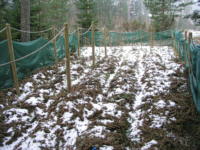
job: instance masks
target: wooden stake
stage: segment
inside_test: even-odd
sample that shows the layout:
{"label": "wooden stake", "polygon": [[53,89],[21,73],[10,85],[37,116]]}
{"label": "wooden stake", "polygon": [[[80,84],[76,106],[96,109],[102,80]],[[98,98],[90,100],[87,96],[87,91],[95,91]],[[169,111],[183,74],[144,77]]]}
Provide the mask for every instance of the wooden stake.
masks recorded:
{"label": "wooden stake", "polygon": [[178,55],[178,50],[179,52],[177,45],[176,39],[175,35],[173,35],[173,40],[174,48],[176,51]]}
{"label": "wooden stake", "polygon": [[190,45],[193,37],[193,36],[191,32],[189,34],[189,43]]}
{"label": "wooden stake", "polygon": [[112,41],[111,32],[109,30],[108,34],[109,42],[109,47],[112,47]]}
{"label": "wooden stake", "polygon": [[183,46],[183,50],[185,54],[184,55],[184,62],[186,65],[186,57],[187,59],[186,55],[187,53],[186,49],[186,45],[184,41]]}
{"label": "wooden stake", "polygon": [[[56,65],[58,62],[57,54],[56,43],[56,39],[54,39],[53,42],[54,53],[55,61]],[[52,29],[53,29],[53,37],[57,36],[56,35],[56,29],[54,25]]]}
{"label": "wooden stake", "polygon": [[175,50],[174,40],[174,36],[172,31],[171,33],[172,45],[172,46]]}
{"label": "wooden stake", "polygon": [[71,70],[70,65],[70,57],[69,42],[69,37],[68,24],[65,24],[64,36],[65,40],[66,54],[66,67],[67,81],[68,91],[71,92],[71,75],[70,68]]}
{"label": "wooden stake", "polygon": [[[10,61],[15,61],[15,57],[13,47],[13,45],[11,31],[10,24],[6,24],[7,31],[6,29],[6,31],[8,43],[8,48]],[[17,95],[18,95],[20,94],[19,85],[17,74],[16,63],[14,62],[12,62],[11,65],[12,72],[14,84],[16,89]]]}
{"label": "wooden stake", "polygon": [[123,48],[124,45],[123,40],[124,42],[123,38],[123,34],[121,30],[120,36],[121,38],[120,37],[121,42],[120,40],[120,44]]}
{"label": "wooden stake", "polygon": [[[185,52],[184,58],[184,62],[187,66],[187,61],[188,57],[187,54],[188,56],[187,45],[186,44],[188,43],[184,42],[183,46],[184,54]],[[185,31],[185,41],[187,41],[187,31]]]}
{"label": "wooden stake", "polygon": [[107,46],[106,39],[107,35],[106,32],[107,34],[105,27],[104,30],[104,40],[105,52],[105,57],[107,57]]}
{"label": "wooden stake", "polygon": [[172,31],[171,35],[172,39],[172,46],[174,49],[175,53],[177,57],[180,56],[176,46],[176,44],[175,36]]}
{"label": "wooden stake", "polygon": [[177,49],[177,50],[179,54],[180,46],[180,42],[178,42]]}
{"label": "wooden stake", "polygon": [[80,35],[79,28],[77,28],[77,34],[78,46],[78,55],[79,59],[81,54],[80,53]]}
{"label": "wooden stake", "polygon": [[153,25],[151,25],[150,28],[150,39],[151,45],[150,43],[152,49],[154,45],[153,40]]}
{"label": "wooden stake", "polygon": [[95,65],[95,26],[93,22],[92,25],[92,54],[93,64],[93,68]]}
{"label": "wooden stake", "polygon": [[187,31],[185,31],[185,39],[186,41],[188,36],[187,35]]}
{"label": "wooden stake", "polygon": [[151,47],[153,48],[154,47],[153,36],[153,28],[151,31]]}
{"label": "wooden stake", "polygon": [[192,69],[193,71],[191,62],[192,60],[192,55],[190,49],[190,45],[192,41],[193,36],[191,32],[190,31],[188,39],[189,43],[188,52],[189,62],[191,70],[192,72]]}

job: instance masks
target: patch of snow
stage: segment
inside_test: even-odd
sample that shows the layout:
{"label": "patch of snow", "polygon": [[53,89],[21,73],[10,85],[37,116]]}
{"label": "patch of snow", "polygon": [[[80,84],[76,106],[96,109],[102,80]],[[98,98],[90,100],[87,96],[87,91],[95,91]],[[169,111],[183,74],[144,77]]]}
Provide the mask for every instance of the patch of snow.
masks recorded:
{"label": "patch of snow", "polygon": [[64,122],[69,121],[70,121],[70,120],[73,115],[73,114],[69,112],[65,112],[63,116],[63,120]]}
{"label": "patch of snow", "polygon": [[104,147],[100,147],[99,150],[114,150],[114,147],[110,146],[102,146]]}
{"label": "patch of snow", "polygon": [[175,107],[176,105],[176,103],[172,101],[169,101],[169,106],[171,107]]}
{"label": "patch of snow", "polygon": [[31,97],[25,101],[26,103],[32,105],[30,106],[35,106],[40,103],[41,103],[41,99],[35,97]]}
{"label": "patch of snow", "polygon": [[33,83],[31,82],[27,82],[24,86],[23,90],[25,91],[23,92],[31,92],[33,87]]}
{"label": "patch of snow", "polygon": [[166,107],[166,103],[162,100],[161,100],[156,103],[153,104],[155,105],[157,109],[162,109]]}
{"label": "patch of snow", "polygon": [[158,144],[158,142],[154,140],[151,140],[151,141],[145,144],[141,149],[142,150],[148,150],[149,149],[154,145]]}
{"label": "patch of snow", "polygon": [[153,119],[152,124],[150,127],[153,128],[160,128],[167,122],[167,118],[165,116],[154,115],[154,114],[149,116]]}

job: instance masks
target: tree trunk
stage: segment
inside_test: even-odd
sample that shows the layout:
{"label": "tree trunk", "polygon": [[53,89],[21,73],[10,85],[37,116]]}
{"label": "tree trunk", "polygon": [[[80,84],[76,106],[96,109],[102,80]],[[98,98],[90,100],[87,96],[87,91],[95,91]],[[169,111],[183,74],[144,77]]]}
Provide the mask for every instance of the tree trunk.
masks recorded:
{"label": "tree trunk", "polygon": [[[30,31],[30,0],[21,0],[21,30],[28,31]],[[30,41],[30,33],[24,32],[22,32],[21,35],[21,41],[24,42]]]}

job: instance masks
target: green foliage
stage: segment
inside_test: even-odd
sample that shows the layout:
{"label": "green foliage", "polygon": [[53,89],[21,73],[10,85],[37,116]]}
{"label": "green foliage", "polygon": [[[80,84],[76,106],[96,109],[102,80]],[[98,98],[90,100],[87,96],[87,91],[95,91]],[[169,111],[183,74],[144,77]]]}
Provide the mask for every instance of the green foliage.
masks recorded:
{"label": "green foliage", "polygon": [[[39,31],[44,30],[53,26],[57,26],[55,27],[60,28],[62,27],[64,23],[66,23],[68,19],[69,1],[70,0],[32,0],[31,11],[31,30],[34,31]],[[43,36],[47,38],[50,37],[51,33],[45,33]],[[32,39],[38,37],[42,36],[40,35],[32,35]]]}
{"label": "green foliage", "polygon": [[[30,16],[31,22],[30,20],[31,24],[31,31],[40,31],[45,29],[49,27],[49,26],[46,21],[45,23],[43,19],[45,16],[45,14],[43,13],[43,9],[45,5],[44,6],[44,1],[38,0],[32,0],[31,3],[31,11]],[[31,39],[35,39],[41,36],[40,34],[31,34]]]}
{"label": "green foliage", "polygon": [[6,24],[7,17],[5,17],[5,15],[7,12],[7,7],[6,9],[7,2],[3,1],[5,0],[0,0],[0,28],[1,30],[4,26],[5,28],[5,22]]}
{"label": "green foliage", "polygon": [[51,26],[55,25],[54,26],[60,27],[64,25],[63,24],[67,22],[68,19],[69,5],[70,7],[69,0],[51,0],[50,2],[48,1],[49,2],[44,2],[43,8],[47,8],[44,10],[45,16],[45,22],[49,22],[47,23]]}
{"label": "green foliage", "polygon": [[198,3],[198,7],[199,9],[195,10],[194,11],[189,17],[194,21],[197,26],[200,26],[200,5],[200,0],[198,0],[197,5]]}
{"label": "green foliage", "polygon": [[149,9],[152,15],[151,20],[152,18],[152,24],[155,30],[158,31],[166,30],[170,28],[173,25],[174,21],[174,15],[172,11],[172,2],[168,0],[145,0],[145,4]]}
{"label": "green foliage", "polygon": [[101,27],[105,27],[108,29],[114,30],[116,28],[114,27],[119,27],[123,22],[127,21],[128,17],[128,5],[127,1],[121,0],[94,0],[95,4],[94,9],[96,17],[96,20],[98,20],[98,26]]}
{"label": "green foliage", "polygon": [[[30,17],[31,27],[30,31],[40,31],[48,28],[53,26],[59,27],[63,26],[64,23],[67,22],[68,13],[68,9],[69,3],[68,5],[69,0],[31,0],[31,12]],[[7,22],[8,23],[12,25],[10,26],[20,29],[20,0],[14,0],[13,3],[10,3],[6,0],[0,0],[0,29],[4,28]],[[31,38],[32,40],[37,38],[41,36],[48,38],[49,37],[51,33],[46,33],[44,34],[31,34]],[[14,40],[18,41],[20,38],[20,32],[12,31],[12,35]],[[0,40],[6,39],[5,34],[6,33],[2,33],[1,35],[0,33]]]}
{"label": "green foliage", "polygon": [[196,12],[195,10],[191,16],[191,19],[197,24],[195,25],[200,25],[200,11],[198,10],[196,10]]}
{"label": "green foliage", "polygon": [[77,23],[83,28],[89,28],[92,23],[93,22],[97,23],[97,20],[95,18],[95,10],[94,12],[95,5],[95,1],[93,0],[77,0],[76,2],[76,6],[79,10],[79,13],[77,15],[78,19]]}
{"label": "green foliage", "polygon": [[[19,0],[16,0],[12,2],[14,3],[9,3],[9,2],[4,0],[0,0],[0,29],[4,28],[6,24],[7,23],[11,24],[12,27],[19,28],[20,26],[19,21],[20,23],[20,4]],[[12,38],[16,40],[20,38],[20,34],[16,32],[12,32]],[[5,40],[6,38],[6,33],[4,32],[5,33],[0,33],[0,40]]]}
{"label": "green foliage", "polygon": [[[152,15],[151,20],[152,18],[152,24],[155,31],[162,31],[170,29],[174,24],[175,23],[175,19],[178,15],[179,17],[180,11],[181,11],[188,5],[192,3],[184,3],[179,0],[144,0],[145,5],[149,8],[150,12]],[[178,2],[180,3],[177,3]]]}

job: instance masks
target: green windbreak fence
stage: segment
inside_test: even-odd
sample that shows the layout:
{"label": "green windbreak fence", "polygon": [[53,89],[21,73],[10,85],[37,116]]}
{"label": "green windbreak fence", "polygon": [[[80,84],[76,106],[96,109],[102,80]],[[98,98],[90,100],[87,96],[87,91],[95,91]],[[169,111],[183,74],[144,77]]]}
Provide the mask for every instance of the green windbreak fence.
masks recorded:
{"label": "green windbreak fence", "polygon": [[[116,46],[117,46],[120,44],[128,44],[141,42],[142,43],[147,43],[152,37],[152,39],[157,41],[160,40],[164,41],[165,40],[170,40],[172,36],[171,36],[174,31],[173,30],[169,30],[161,32],[157,32],[152,34],[148,32],[141,30],[137,30],[139,31],[131,32],[109,32],[108,37],[106,41],[107,45]],[[96,46],[103,46],[104,44],[104,34],[101,32],[95,32],[95,42]],[[89,45],[91,42],[92,33],[90,32],[86,32],[88,33],[84,33],[81,37],[81,43],[84,45]]]}
{"label": "green windbreak fence", "polygon": [[[26,58],[16,62],[17,72],[18,78],[21,79],[28,75],[34,70],[42,67],[47,66],[54,64],[55,60],[54,54],[53,43],[46,44],[49,41],[43,38],[40,38],[33,41],[27,42],[13,42],[14,51],[15,59],[21,58],[33,52],[47,44],[46,46],[36,53]],[[105,41],[107,45],[114,46],[118,46],[122,44],[128,44],[140,42],[147,43],[150,39],[152,35],[155,40],[167,40],[171,39],[172,31],[168,31],[156,33],[153,34],[140,30],[134,32],[110,32],[106,37]],[[7,42],[6,40],[0,42],[0,88],[1,89],[12,87],[13,83],[10,64],[1,67],[1,65],[9,62],[9,58]],[[60,60],[65,57],[65,45],[64,36],[59,36],[56,41],[57,56]],[[78,34],[74,33],[69,35],[69,39],[70,51],[76,52],[78,43],[77,36]],[[91,32],[87,32],[83,34],[82,33],[80,38],[81,46],[90,46],[91,40]],[[101,32],[95,32],[95,42],[96,46],[104,46],[104,34]]]}
{"label": "green windbreak fence", "polygon": [[185,41],[183,34],[180,32],[176,32],[174,33],[175,39],[175,44],[174,42],[175,47],[178,52],[180,57],[184,62],[185,66],[189,73],[189,77],[190,87],[192,94],[194,102],[198,111],[200,112],[200,45],[196,44],[195,44],[192,40],[190,44],[186,39]]}
{"label": "green windbreak fence", "polygon": [[[27,58],[17,62],[16,63],[18,75],[18,78],[21,79],[27,74],[33,70],[46,65],[51,65],[53,61],[52,48],[51,49],[52,46],[53,45],[49,44],[41,51]],[[13,46],[14,50],[15,58],[20,58],[32,52],[38,48],[42,47],[43,45],[47,43],[47,41],[41,38],[38,39],[34,41],[24,43],[14,42],[13,41]],[[10,65],[5,65],[7,66],[0,67],[0,79],[1,77],[0,83],[0,87],[2,88],[6,88],[12,86],[13,81],[12,80],[12,76],[11,72]],[[1,53],[0,56],[0,64],[2,64],[8,62],[9,62],[9,56],[8,52],[7,41],[2,41],[0,44]]]}
{"label": "green windbreak fence", "polygon": [[[52,65],[55,61],[53,45],[53,43],[51,43],[47,44],[48,42],[48,40],[41,38],[40,38],[33,41],[27,42],[13,42],[13,45],[15,57],[17,59],[27,55],[42,47],[43,45],[48,44],[46,46],[36,53],[26,58],[16,62],[17,72],[18,77],[19,79],[23,79],[26,75],[30,74],[33,70],[46,66]],[[13,82],[12,77],[10,65],[0,66],[0,89],[8,88],[12,86]],[[0,56],[0,64],[3,64],[9,62],[9,58],[7,42],[5,39],[4,41],[0,42],[0,51],[1,49]],[[62,36],[57,39],[56,44],[57,52],[57,56],[60,60],[61,59],[65,57],[65,50],[64,37]],[[70,35],[69,39],[70,43],[70,50],[72,51],[76,51],[77,47],[77,37],[73,35]]]}

